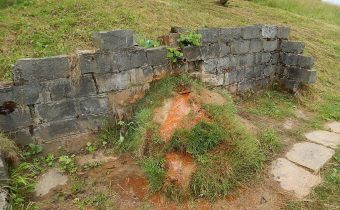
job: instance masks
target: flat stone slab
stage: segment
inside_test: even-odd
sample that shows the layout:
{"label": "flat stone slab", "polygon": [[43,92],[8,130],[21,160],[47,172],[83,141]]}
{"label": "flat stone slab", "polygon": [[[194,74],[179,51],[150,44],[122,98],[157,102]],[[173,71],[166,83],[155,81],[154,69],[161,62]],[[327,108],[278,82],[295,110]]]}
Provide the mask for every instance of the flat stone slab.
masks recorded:
{"label": "flat stone slab", "polygon": [[291,161],[305,167],[315,171],[317,171],[329,160],[330,160],[333,155],[334,155],[335,151],[326,147],[317,144],[306,142],[301,142],[303,143],[298,143],[294,145],[292,149],[286,154],[286,158]]}
{"label": "flat stone slab", "polygon": [[90,164],[97,163],[104,163],[117,160],[119,158],[112,156],[107,156],[102,152],[104,151],[97,151],[93,154],[89,154],[81,156],[78,157],[77,160],[78,165]]}
{"label": "flat stone slab", "polygon": [[36,184],[35,194],[37,197],[41,197],[47,194],[54,188],[58,186],[61,186],[66,184],[68,180],[68,176],[64,175],[58,171],[59,170],[53,168],[48,170],[47,173],[43,174],[38,181],[37,186]]}
{"label": "flat stone slab", "polygon": [[6,191],[1,191],[1,188],[0,190],[0,210],[7,210],[8,205],[7,201],[7,197],[8,195]]}
{"label": "flat stone slab", "polygon": [[280,158],[272,162],[271,173],[275,181],[279,182],[281,187],[285,190],[289,191],[293,191],[296,197],[301,198],[308,195],[311,192],[312,188],[316,186],[321,183],[321,177],[314,175],[306,170],[296,165],[288,160],[283,158]]}
{"label": "flat stone slab", "polygon": [[305,134],[305,137],[310,141],[329,147],[336,149],[337,146],[340,145],[340,134],[335,133],[326,131],[319,130],[317,131],[313,131]]}
{"label": "flat stone slab", "polygon": [[340,135],[340,122],[334,121],[335,122],[330,122],[325,125],[325,128],[330,130],[332,132],[339,133]]}

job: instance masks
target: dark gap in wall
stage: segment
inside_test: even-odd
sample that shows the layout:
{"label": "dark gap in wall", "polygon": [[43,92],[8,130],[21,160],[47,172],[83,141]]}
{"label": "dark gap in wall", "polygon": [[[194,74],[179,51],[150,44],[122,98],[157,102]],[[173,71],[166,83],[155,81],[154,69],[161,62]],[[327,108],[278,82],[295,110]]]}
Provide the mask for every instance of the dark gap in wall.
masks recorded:
{"label": "dark gap in wall", "polygon": [[7,115],[13,112],[14,112],[17,107],[17,104],[15,102],[11,101],[7,101],[3,103],[4,104],[0,106],[0,114],[3,115]]}
{"label": "dark gap in wall", "polygon": [[93,73],[91,73],[91,75],[95,85],[97,94],[99,94],[99,87],[96,79]]}

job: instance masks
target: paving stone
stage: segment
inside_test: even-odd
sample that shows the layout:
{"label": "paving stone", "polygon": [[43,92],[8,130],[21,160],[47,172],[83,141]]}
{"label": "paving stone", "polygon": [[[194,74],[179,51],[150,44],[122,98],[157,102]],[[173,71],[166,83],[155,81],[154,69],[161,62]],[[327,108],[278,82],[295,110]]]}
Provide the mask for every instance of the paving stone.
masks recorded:
{"label": "paving stone", "polygon": [[271,170],[271,174],[273,175],[274,180],[280,183],[280,185],[284,190],[291,191],[299,198],[306,196],[311,192],[312,188],[321,183],[321,177],[314,175],[306,170],[283,158],[280,158],[272,162]]}
{"label": "paving stone", "polygon": [[305,134],[305,137],[310,141],[329,147],[336,149],[337,146],[340,145],[340,134],[330,132],[326,131],[319,130],[317,131],[313,131]]}
{"label": "paving stone", "polygon": [[59,172],[57,169],[50,169],[46,172],[48,173],[43,174],[38,181],[37,186],[36,184],[35,194],[37,197],[41,197],[47,194],[54,188],[58,186],[61,186],[66,184],[68,180],[68,177]]}
{"label": "paving stone", "polygon": [[329,161],[334,154],[334,150],[328,148],[317,144],[306,142],[301,142],[303,143],[298,143],[294,145],[292,149],[286,154],[286,158],[291,161],[305,167],[310,169],[316,171],[320,170],[327,161]]}
{"label": "paving stone", "polygon": [[339,122],[333,121],[335,122],[330,122],[325,125],[326,129],[328,129],[333,132],[338,133],[340,134],[340,122]]}

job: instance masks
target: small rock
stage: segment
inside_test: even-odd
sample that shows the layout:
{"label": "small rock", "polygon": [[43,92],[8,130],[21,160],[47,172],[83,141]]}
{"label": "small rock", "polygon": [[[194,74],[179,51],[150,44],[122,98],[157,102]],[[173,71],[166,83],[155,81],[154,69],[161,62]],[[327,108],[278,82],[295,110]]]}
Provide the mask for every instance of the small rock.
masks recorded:
{"label": "small rock", "polygon": [[283,125],[283,127],[287,130],[291,130],[292,129],[294,124],[292,120],[290,119],[289,119],[285,121]]}
{"label": "small rock", "polygon": [[8,193],[5,191],[0,191],[0,210],[6,210],[8,205],[7,201],[7,197]]}
{"label": "small rock", "polygon": [[280,186],[285,190],[289,191],[293,191],[298,198],[302,198],[310,193],[312,188],[317,185],[321,183],[321,178],[312,174],[306,170],[283,158],[280,158],[272,163],[271,173],[274,177],[274,180],[280,183]]}
{"label": "small rock", "polygon": [[105,163],[110,161],[114,161],[118,159],[117,157],[111,156],[106,156],[102,151],[98,151],[93,154],[89,154],[82,156],[77,157],[77,162],[79,165],[90,164],[97,162],[101,163]]}
{"label": "small rock", "polygon": [[68,180],[68,177],[59,172],[57,169],[53,168],[48,170],[47,173],[43,174],[38,181],[35,191],[35,195],[38,197],[41,197],[47,194],[54,188],[58,186],[61,186],[66,184]]}
{"label": "small rock", "polygon": [[335,122],[330,122],[325,125],[326,129],[328,129],[333,132],[338,133],[340,134],[340,122],[334,121]]}
{"label": "small rock", "polygon": [[328,161],[329,161],[334,154],[334,150],[325,147],[317,144],[306,142],[302,142],[304,143],[299,143],[295,144],[291,150],[286,154],[287,159],[293,162],[303,166],[312,170],[317,171]]}
{"label": "small rock", "polygon": [[313,131],[305,134],[305,137],[310,141],[329,147],[336,149],[337,146],[340,145],[340,134],[338,134],[326,131],[319,130],[317,131]]}
{"label": "small rock", "polygon": [[302,110],[296,109],[294,112],[294,114],[297,118],[305,120],[308,120],[308,118]]}

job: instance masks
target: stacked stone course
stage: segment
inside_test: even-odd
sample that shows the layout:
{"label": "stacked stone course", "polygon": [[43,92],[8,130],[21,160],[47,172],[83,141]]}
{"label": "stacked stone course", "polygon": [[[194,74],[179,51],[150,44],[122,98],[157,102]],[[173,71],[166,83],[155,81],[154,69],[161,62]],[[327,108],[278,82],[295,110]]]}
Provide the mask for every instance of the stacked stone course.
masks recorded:
{"label": "stacked stone course", "polygon": [[[94,33],[94,42],[98,49],[94,51],[83,51],[74,56],[65,55],[46,58],[27,58],[18,60],[13,69],[13,85],[0,88],[0,104],[4,110],[6,102],[13,102],[17,105],[13,112],[0,114],[0,130],[9,133],[18,143],[23,145],[33,142],[45,144],[53,143],[78,134],[95,132],[99,129],[104,119],[111,116],[121,117],[129,111],[128,107],[142,97],[149,87],[150,82],[163,77],[168,74],[186,72],[196,75],[211,86],[223,86],[235,94],[266,87],[275,82],[279,82],[289,90],[296,91],[301,84],[315,83],[316,71],[311,69],[314,59],[301,55],[305,45],[301,42],[288,42],[289,28],[280,26],[257,25],[244,27],[228,28],[206,28],[197,30],[202,36],[202,46],[188,46],[181,49],[184,55],[183,63],[179,65],[169,64],[167,57],[167,50],[165,46],[147,49],[135,45],[132,30],[122,30]],[[177,46],[175,37],[179,37],[179,33],[172,33],[162,40],[172,46]],[[173,32],[183,31],[174,28]]]}

